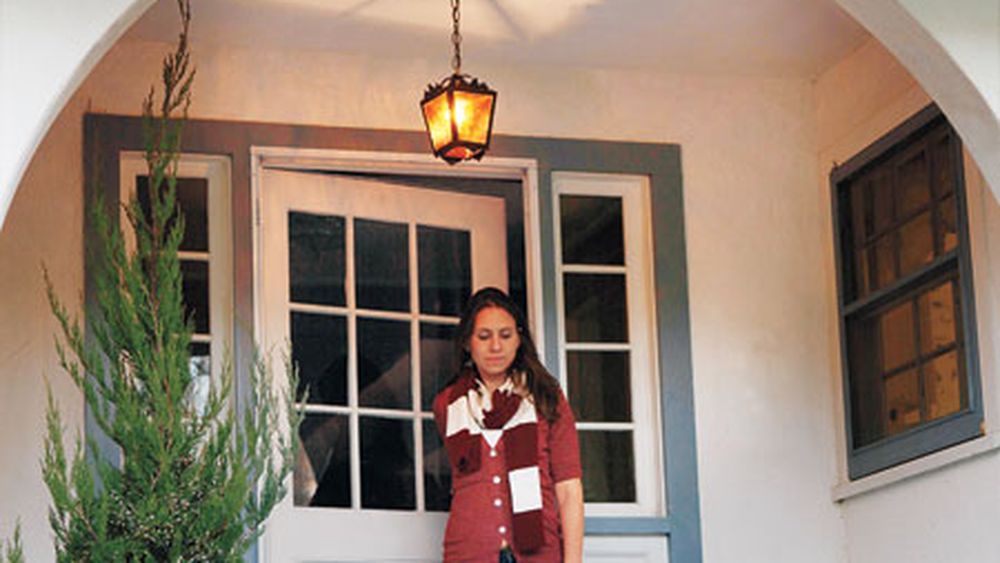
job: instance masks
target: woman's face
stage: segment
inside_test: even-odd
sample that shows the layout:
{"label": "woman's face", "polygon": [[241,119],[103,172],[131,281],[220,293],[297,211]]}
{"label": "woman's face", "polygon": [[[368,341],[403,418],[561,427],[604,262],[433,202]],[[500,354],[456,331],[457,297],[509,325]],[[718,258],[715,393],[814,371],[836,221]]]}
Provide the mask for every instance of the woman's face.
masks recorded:
{"label": "woman's face", "polygon": [[467,344],[472,359],[482,377],[491,377],[504,376],[515,359],[520,343],[520,339],[515,320],[503,307],[489,306],[478,312],[475,318],[472,334]]}

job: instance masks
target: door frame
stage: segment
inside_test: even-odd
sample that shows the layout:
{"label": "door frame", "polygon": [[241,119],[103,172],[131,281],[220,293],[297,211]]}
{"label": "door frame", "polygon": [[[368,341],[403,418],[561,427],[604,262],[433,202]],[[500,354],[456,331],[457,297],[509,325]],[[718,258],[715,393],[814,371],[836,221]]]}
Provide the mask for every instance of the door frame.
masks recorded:
{"label": "door frame", "polygon": [[252,228],[253,302],[254,334],[258,334],[263,323],[260,290],[262,281],[261,262],[261,176],[265,168],[307,172],[312,171],[385,174],[463,178],[483,178],[517,180],[521,182],[524,214],[525,280],[529,323],[541,361],[545,361],[546,340],[542,288],[542,264],[540,206],[538,183],[538,163],[534,158],[486,157],[481,161],[452,166],[424,153],[305,148],[255,145],[250,147],[250,181],[253,223]]}

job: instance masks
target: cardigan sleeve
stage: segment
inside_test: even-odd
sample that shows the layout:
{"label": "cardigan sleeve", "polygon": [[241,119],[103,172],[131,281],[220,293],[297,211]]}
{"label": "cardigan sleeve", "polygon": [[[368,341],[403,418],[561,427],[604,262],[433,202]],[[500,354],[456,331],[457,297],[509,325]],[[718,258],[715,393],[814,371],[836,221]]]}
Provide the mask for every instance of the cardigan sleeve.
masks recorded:
{"label": "cardigan sleeve", "polygon": [[582,477],[582,472],[579,448],[579,442],[576,427],[576,422],[571,409],[564,395],[561,392],[557,409],[559,417],[550,427],[548,436],[550,452],[550,462],[554,483]]}

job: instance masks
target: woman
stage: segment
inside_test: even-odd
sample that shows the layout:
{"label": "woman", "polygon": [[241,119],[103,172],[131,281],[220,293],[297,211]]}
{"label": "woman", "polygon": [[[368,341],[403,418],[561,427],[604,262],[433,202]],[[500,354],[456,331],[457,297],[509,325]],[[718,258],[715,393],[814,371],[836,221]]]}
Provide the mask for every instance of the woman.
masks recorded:
{"label": "woman", "polygon": [[578,443],[574,418],[556,379],[540,364],[523,312],[502,290],[487,287],[474,294],[465,308],[458,330],[463,366],[459,374],[434,400],[434,414],[451,462],[453,497],[444,542],[445,562],[517,561],[521,563],[581,562],[583,530],[583,500]]}

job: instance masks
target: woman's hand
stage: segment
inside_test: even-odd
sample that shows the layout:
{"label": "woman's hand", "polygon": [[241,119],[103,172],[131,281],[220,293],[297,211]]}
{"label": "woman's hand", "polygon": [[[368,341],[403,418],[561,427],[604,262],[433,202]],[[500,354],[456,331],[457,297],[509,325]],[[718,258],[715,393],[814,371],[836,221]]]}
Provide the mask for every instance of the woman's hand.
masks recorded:
{"label": "woman's hand", "polygon": [[563,554],[563,563],[582,563],[582,549],[584,530],[584,508],[582,482],[579,478],[575,478],[555,483],[555,491],[558,502],[562,530]]}

